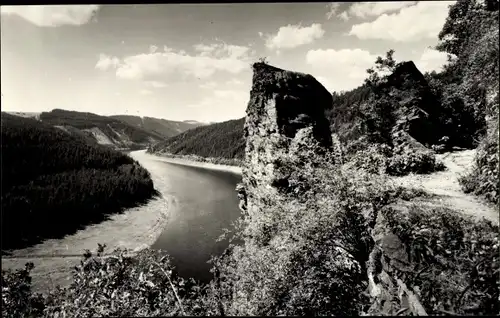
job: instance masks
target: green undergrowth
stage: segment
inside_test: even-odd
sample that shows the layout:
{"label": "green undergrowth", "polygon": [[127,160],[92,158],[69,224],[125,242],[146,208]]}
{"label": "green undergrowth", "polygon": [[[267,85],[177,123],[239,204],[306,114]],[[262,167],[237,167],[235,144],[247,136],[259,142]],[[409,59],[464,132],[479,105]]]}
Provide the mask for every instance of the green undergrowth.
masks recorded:
{"label": "green undergrowth", "polygon": [[383,209],[382,213],[388,222],[391,229],[401,240],[406,247],[412,272],[404,274],[404,280],[407,285],[412,287],[418,294],[429,315],[443,314],[470,315],[497,315],[499,311],[499,261],[498,236],[499,228],[486,220],[479,221],[472,218],[463,216],[456,212],[445,208],[426,208],[412,205],[405,214],[390,208]]}
{"label": "green undergrowth", "polygon": [[498,175],[499,171],[498,134],[498,122],[497,124],[496,133],[494,133],[484,139],[483,140],[478,148],[472,169],[469,173],[461,177],[459,181],[465,193],[472,193],[483,197],[490,202],[497,205],[499,204],[499,182]]}
{"label": "green undergrowth", "polygon": [[385,144],[372,144],[363,149],[358,151],[349,158],[349,165],[376,174],[386,174],[392,176],[403,176],[411,173],[420,174],[429,174],[435,172],[442,171],[446,168],[443,163],[437,159],[434,152],[429,150],[413,149],[406,147],[396,147],[392,148]]}

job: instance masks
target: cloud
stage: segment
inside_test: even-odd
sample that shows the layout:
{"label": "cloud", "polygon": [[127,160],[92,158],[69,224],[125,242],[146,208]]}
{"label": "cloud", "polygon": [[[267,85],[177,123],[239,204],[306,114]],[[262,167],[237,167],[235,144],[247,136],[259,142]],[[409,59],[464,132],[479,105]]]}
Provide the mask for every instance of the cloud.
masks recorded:
{"label": "cloud", "polygon": [[99,60],[95,66],[96,69],[102,70],[104,71],[110,69],[110,68],[114,68],[118,66],[120,62],[120,60],[116,57],[109,56],[105,54],[100,54]]}
{"label": "cloud", "polygon": [[438,72],[442,70],[443,65],[447,64],[447,54],[430,48],[426,48],[419,59],[415,61],[416,66],[422,73],[426,72],[430,72],[434,70]]}
{"label": "cloud", "polygon": [[1,14],[13,15],[17,15],[30,22],[38,26],[45,27],[56,27],[64,25],[82,25],[91,21],[95,14],[99,9],[101,5],[25,5],[19,6],[2,6],[0,9]]}
{"label": "cloud", "polygon": [[335,87],[334,83],[332,83],[332,81],[326,77],[324,76],[315,76],[316,80],[320,82],[327,90],[331,92],[335,91],[334,87]]}
{"label": "cloud", "polygon": [[327,5],[328,11],[326,14],[328,20],[332,18],[337,12],[340,6],[340,3],[334,2],[335,3],[330,3]]}
{"label": "cloud", "polygon": [[219,43],[208,45],[199,44],[194,46],[197,53],[193,55],[187,54],[184,50],[177,51],[171,48],[164,46],[163,52],[157,50],[153,45],[148,53],[124,57],[118,64],[113,64],[116,68],[116,76],[125,79],[145,79],[158,76],[175,80],[188,77],[203,78],[208,78],[218,71],[236,74],[248,69],[250,63],[253,59],[248,47],[235,45],[229,45],[225,43]]}
{"label": "cloud", "polygon": [[145,83],[154,88],[163,88],[168,86],[169,85],[165,83],[160,81],[148,81]]}
{"label": "cloud", "polygon": [[360,49],[340,49],[342,50],[329,49],[323,50],[309,50],[306,55],[306,63],[310,65],[314,71],[314,74],[325,87],[331,91],[349,90],[361,85],[363,81],[367,76],[366,70],[374,65],[377,55],[373,55],[368,51]]}
{"label": "cloud", "polygon": [[341,13],[337,16],[342,20],[345,21],[348,21],[349,20],[349,16],[347,11],[345,11]]}
{"label": "cloud", "polygon": [[[200,102],[188,105],[189,108],[196,110],[196,114],[200,121],[217,121],[228,120],[228,118],[234,119],[243,117],[249,100],[249,92],[241,90],[223,90],[214,90],[211,95],[205,96]],[[213,117],[218,116],[220,117]]]}
{"label": "cloud", "polygon": [[199,85],[200,88],[205,89],[213,89],[217,87],[219,85],[216,82],[212,81],[205,83]]}
{"label": "cloud", "polygon": [[352,4],[349,9],[345,11],[340,14],[345,21],[349,20],[349,18],[354,17],[364,19],[375,16],[379,16],[382,14],[395,11],[399,11],[403,8],[412,6],[416,4],[416,1],[406,1],[402,2],[361,2]]}
{"label": "cloud", "polygon": [[322,28],[321,24],[315,23],[308,27],[303,27],[299,25],[289,25],[280,27],[277,33],[273,35],[268,35],[266,42],[266,48],[273,49],[277,50],[282,49],[289,49],[308,44],[312,43],[316,39],[322,38],[325,32]]}
{"label": "cloud", "polygon": [[225,84],[232,85],[240,85],[245,84],[240,80],[236,79],[232,79],[226,82],[228,83]]}
{"label": "cloud", "polygon": [[151,95],[153,92],[151,90],[145,89],[141,89],[139,93],[142,95]]}
{"label": "cloud", "polygon": [[448,14],[448,6],[455,2],[445,1],[431,1],[427,2],[419,2],[415,5],[403,8],[398,13],[388,14],[383,14],[373,21],[359,24],[353,25],[348,35],[353,35],[361,39],[369,39],[390,40],[400,42],[406,42],[417,41],[428,38],[436,38],[442,27]]}

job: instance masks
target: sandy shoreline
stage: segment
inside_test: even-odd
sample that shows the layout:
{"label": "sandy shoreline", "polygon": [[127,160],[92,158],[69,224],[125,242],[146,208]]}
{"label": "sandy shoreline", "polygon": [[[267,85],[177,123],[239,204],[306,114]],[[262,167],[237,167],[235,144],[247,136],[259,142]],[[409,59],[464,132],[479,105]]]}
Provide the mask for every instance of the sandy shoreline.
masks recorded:
{"label": "sandy shoreline", "polygon": [[197,167],[214,170],[225,171],[230,172],[241,175],[242,173],[242,168],[237,166],[225,165],[198,161],[192,160],[185,158],[172,158],[160,155],[152,154],[147,154],[153,157],[157,160],[183,165]]}
{"label": "sandy shoreline", "polygon": [[[34,246],[20,250],[13,251],[11,256],[2,257],[2,269],[21,268],[28,262],[32,262],[36,265],[32,272],[34,290],[41,291],[56,285],[66,286],[71,280],[71,268],[78,264],[85,249],[95,251],[98,243],[107,245],[106,252],[110,252],[117,248],[127,249],[137,252],[152,245],[156,240],[163,230],[168,220],[168,210],[175,201],[172,197],[164,197],[154,199],[145,205],[130,209],[121,214],[112,215],[110,219],[98,224],[89,226],[84,229],[60,239],[50,239]],[[118,236],[122,239],[117,240]]]}

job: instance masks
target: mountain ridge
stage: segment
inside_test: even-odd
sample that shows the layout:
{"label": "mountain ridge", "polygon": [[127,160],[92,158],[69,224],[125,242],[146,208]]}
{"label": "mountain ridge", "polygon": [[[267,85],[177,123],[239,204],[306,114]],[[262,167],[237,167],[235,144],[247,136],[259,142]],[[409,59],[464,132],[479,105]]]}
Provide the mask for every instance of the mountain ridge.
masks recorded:
{"label": "mountain ridge", "polygon": [[160,142],[167,138],[177,135],[187,130],[201,126],[206,124],[195,121],[188,120],[184,121],[173,121],[159,118],[149,117],[143,117],[128,115],[119,115],[103,116],[88,112],[80,112],[61,109],[57,109],[47,112],[5,112],[8,114],[20,117],[32,118],[46,123],[64,131],[69,134],[81,136],[91,144],[99,144],[118,149],[145,149],[148,145]]}

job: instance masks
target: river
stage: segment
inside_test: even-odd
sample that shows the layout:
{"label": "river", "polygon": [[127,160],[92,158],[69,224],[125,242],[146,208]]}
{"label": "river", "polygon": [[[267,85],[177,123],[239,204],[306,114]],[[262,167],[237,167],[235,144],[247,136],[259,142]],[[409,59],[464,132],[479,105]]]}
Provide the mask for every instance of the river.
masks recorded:
{"label": "river", "polygon": [[210,281],[211,275],[209,271],[211,266],[207,262],[212,255],[220,255],[228,245],[228,241],[216,242],[217,238],[221,235],[223,228],[230,228],[231,224],[241,215],[238,206],[239,201],[235,189],[237,183],[241,181],[241,175],[232,172],[185,165],[169,162],[163,158],[147,154],[142,151],[136,151],[129,154],[130,156],[140,162],[157,179],[155,184],[161,185],[160,192],[167,192],[172,198],[172,203],[168,212],[168,222],[152,248],[166,251],[170,256],[180,276],[185,277],[191,277],[204,282]]}
{"label": "river", "polygon": [[155,187],[162,195],[144,205],[129,209],[120,214],[112,214],[108,220],[88,226],[60,239],[48,239],[31,247],[13,251],[11,256],[2,257],[2,269],[22,268],[27,261],[35,263],[35,267],[32,273],[34,291],[44,291],[56,285],[67,286],[71,280],[71,268],[78,264],[85,249],[96,250],[97,243],[106,244],[109,252],[119,247],[131,250],[139,250],[148,246],[166,251],[172,258],[173,263],[182,277],[191,277],[204,282],[208,281],[212,276],[208,269],[212,266],[206,263],[212,255],[220,254],[227,246],[227,242],[215,242],[222,233],[222,229],[230,227],[232,222],[239,217],[238,200],[235,190],[236,185],[241,179],[240,174],[223,170],[224,166],[214,166],[215,169],[206,169],[209,165],[186,162],[177,159],[177,163],[172,163],[167,159],[147,154],[142,150],[127,153],[150,172]]}

